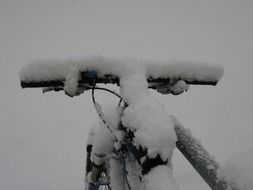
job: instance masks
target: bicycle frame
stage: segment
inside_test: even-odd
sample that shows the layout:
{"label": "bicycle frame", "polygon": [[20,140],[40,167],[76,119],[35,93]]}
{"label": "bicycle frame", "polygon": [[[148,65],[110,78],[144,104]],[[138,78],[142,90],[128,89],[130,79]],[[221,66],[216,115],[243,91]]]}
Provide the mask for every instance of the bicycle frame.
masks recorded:
{"label": "bicycle frame", "polygon": [[[44,77],[38,76],[28,77],[29,70],[28,68],[24,68],[21,74],[21,88],[44,88],[45,91],[52,90],[56,91],[63,90],[69,95],[73,96],[81,94],[83,91],[93,89],[94,91],[94,86],[98,83],[120,85],[121,76],[117,75],[117,74],[106,71],[101,72],[97,67],[85,67],[87,68],[78,70],[78,76],[75,80],[78,91],[74,93],[68,93],[65,89],[65,85],[69,82],[66,76],[64,77],[60,74],[58,78],[50,77],[47,79],[41,79]],[[175,126],[175,130],[177,137],[176,147],[177,147],[201,176],[213,190],[224,190],[229,187],[234,190],[236,189],[223,181],[219,181],[217,177],[217,170],[219,166],[218,164],[203,147],[202,145],[198,143],[192,135],[185,129],[181,126]],[[213,68],[208,66],[204,68],[201,68],[205,70],[206,77],[204,77],[200,74],[189,75],[186,71],[181,72],[177,75],[157,77],[156,75],[151,74],[146,76],[148,87],[156,90],[161,93],[178,95],[178,93],[172,90],[174,85],[176,85],[178,81],[183,81],[187,85],[211,85],[215,86],[223,74],[223,70],[214,78],[212,73],[217,72],[217,68]],[[87,160],[86,167],[86,171],[90,171],[91,168],[89,160]],[[135,154],[133,150],[132,151],[129,147],[126,149],[129,154]],[[91,152],[91,147],[87,147],[87,155],[90,156]],[[37,71],[42,69],[41,65],[38,65]],[[171,69],[175,70],[174,65]],[[208,73],[211,73],[209,77]]]}

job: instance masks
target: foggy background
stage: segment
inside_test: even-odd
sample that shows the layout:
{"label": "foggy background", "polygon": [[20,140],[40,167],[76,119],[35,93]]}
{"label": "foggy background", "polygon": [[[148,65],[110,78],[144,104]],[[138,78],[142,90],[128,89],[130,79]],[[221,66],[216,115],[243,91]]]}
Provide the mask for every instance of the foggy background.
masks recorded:
{"label": "foggy background", "polygon": [[[216,0],[166,1],[153,0],[137,1],[106,0],[102,1],[72,0],[21,0],[0,0],[0,88],[0,189],[52,190],[69,189],[77,190],[85,188],[83,184],[87,133],[96,116],[90,97],[90,91],[79,97],[70,98],[61,93],[52,93],[42,94],[40,89],[30,89],[22,90],[19,84],[19,70],[25,65],[35,59],[80,57],[91,54],[100,54],[106,56],[126,56],[159,60],[180,60],[201,61],[220,64],[225,67],[225,74],[217,87],[203,86],[191,87],[187,93],[179,96],[161,95],[155,92],[151,92],[165,107],[168,113],[176,116],[186,128],[190,128],[195,136],[202,141],[204,146],[221,164],[236,152],[252,149],[253,124],[253,89],[252,85],[253,77],[253,36],[253,1]],[[176,149],[173,160],[175,176],[181,189],[209,189],[178,151]],[[110,96],[100,94],[100,100],[106,101]]]}

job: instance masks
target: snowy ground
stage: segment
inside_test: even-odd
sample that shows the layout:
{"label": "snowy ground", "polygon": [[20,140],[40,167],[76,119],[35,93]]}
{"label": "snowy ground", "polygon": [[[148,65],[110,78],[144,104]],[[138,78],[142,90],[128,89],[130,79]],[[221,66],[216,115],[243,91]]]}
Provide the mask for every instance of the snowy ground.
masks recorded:
{"label": "snowy ground", "polygon": [[[83,189],[84,157],[86,137],[88,129],[96,118],[95,112],[88,94],[72,99],[62,94],[50,93],[42,95],[40,90],[22,90],[19,85],[18,73],[21,67],[34,59],[75,57],[95,53],[110,56],[125,55],[135,57],[166,60],[170,59],[200,61],[222,64],[225,68],[225,73],[224,77],[217,87],[193,87],[186,94],[176,97],[164,96],[152,93],[165,107],[168,113],[176,116],[186,127],[191,129],[195,137],[199,138],[210,153],[214,155],[221,164],[235,153],[251,149],[253,144],[252,140],[253,132],[253,114],[252,62],[253,58],[252,51],[252,25],[252,1],[191,1],[187,3],[181,3],[177,1],[149,2],[145,1],[137,3],[112,1],[104,2],[86,1],[82,2],[78,0],[68,1],[8,1],[2,0],[0,4],[1,41],[0,46],[0,82],[1,86],[0,105],[0,189],[43,189],[53,190],[72,189],[76,190]],[[209,189],[182,156],[176,151],[173,159],[175,176],[181,189]],[[102,93],[100,99],[104,99]]]}

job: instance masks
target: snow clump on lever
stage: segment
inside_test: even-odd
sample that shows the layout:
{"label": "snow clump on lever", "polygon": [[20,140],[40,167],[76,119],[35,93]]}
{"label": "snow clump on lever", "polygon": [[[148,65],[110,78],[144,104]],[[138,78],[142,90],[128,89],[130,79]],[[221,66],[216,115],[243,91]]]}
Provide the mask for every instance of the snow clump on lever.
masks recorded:
{"label": "snow clump on lever", "polygon": [[80,75],[79,71],[75,68],[73,67],[70,73],[65,77],[64,90],[66,94],[72,97],[76,95],[78,91],[78,82],[80,79]]}

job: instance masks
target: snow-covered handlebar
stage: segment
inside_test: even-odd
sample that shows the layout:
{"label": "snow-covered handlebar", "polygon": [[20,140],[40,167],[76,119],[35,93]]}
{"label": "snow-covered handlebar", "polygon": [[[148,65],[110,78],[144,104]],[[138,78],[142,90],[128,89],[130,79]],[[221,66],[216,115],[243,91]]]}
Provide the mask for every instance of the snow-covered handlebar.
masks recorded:
{"label": "snow-covered handlebar", "polygon": [[56,60],[42,61],[38,61],[28,65],[21,70],[20,75],[20,80],[22,88],[49,88],[57,90],[73,91],[82,86],[89,85],[93,85],[94,83],[113,84],[120,85],[120,79],[128,73],[133,74],[136,72],[141,73],[146,77],[148,83],[148,87],[154,89],[163,94],[173,93],[174,94],[180,94],[180,89],[187,89],[189,85],[216,85],[217,83],[223,75],[223,68],[218,65],[212,65],[204,63],[168,62],[152,61],[128,58],[109,58],[98,56],[91,56],[93,57],[88,57],[78,60],[72,60],[62,61]]}

